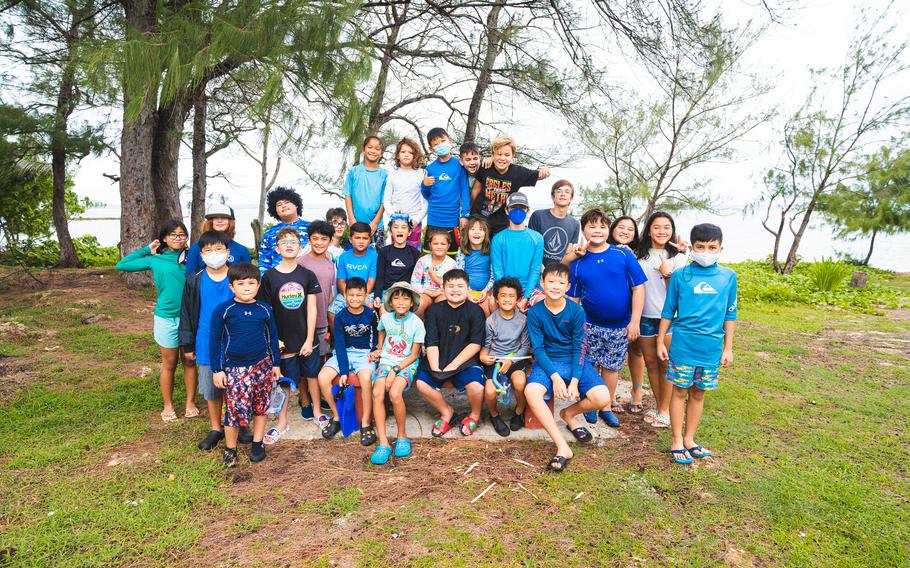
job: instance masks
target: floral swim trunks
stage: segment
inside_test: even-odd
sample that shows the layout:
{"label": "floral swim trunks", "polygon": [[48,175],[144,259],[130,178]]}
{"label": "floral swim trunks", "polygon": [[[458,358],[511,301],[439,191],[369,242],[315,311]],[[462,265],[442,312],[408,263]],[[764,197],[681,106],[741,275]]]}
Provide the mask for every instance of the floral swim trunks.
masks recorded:
{"label": "floral swim trunks", "polygon": [[682,388],[689,388],[693,386],[701,390],[712,390],[718,388],[719,369],[716,367],[705,367],[697,366],[677,365],[671,360],[668,365],[668,371],[665,379],[670,382],[675,386]]}

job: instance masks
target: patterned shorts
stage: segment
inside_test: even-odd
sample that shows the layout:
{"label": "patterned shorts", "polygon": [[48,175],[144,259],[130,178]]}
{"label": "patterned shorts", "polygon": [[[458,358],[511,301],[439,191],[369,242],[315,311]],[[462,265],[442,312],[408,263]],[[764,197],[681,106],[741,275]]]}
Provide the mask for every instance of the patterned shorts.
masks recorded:
{"label": "patterned shorts", "polygon": [[609,328],[590,323],[585,324],[584,346],[587,359],[594,365],[616,372],[622,368],[628,349],[628,342],[624,328]]}
{"label": "patterned shorts", "polygon": [[718,388],[719,369],[716,367],[703,367],[699,366],[675,365],[671,359],[668,365],[668,371],[665,379],[670,382],[675,386],[686,389],[694,386],[701,390],[712,390]]}
{"label": "patterned shorts", "polygon": [[[416,361],[409,366],[401,369],[395,376],[400,377],[407,381],[407,386],[405,390],[409,389],[412,383],[417,370],[418,362]],[[378,364],[372,376],[372,382],[375,383],[378,379],[386,377],[391,370],[393,366],[382,364]]]}
{"label": "patterned shorts", "polygon": [[224,425],[230,427],[240,427],[249,425],[253,416],[264,416],[269,406],[272,388],[272,382],[270,360],[266,358],[256,364],[248,367],[231,367],[225,368],[225,406]]}

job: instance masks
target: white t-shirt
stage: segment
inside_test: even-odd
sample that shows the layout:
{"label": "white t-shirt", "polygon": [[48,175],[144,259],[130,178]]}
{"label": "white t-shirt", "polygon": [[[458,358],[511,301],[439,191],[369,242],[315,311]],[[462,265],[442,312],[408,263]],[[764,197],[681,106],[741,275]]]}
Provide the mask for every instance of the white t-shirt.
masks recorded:
{"label": "white t-shirt", "polygon": [[421,223],[427,213],[427,203],[421,192],[421,184],[425,176],[425,169],[403,169],[391,168],[388,173],[383,201],[386,218],[393,213],[401,211],[408,214],[414,225]]}
{"label": "white t-shirt", "polygon": [[[648,280],[644,283],[645,299],[642,317],[653,318],[660,318],[667,293],[667,281],[662,278],[659,269],[662,260],[667,258],[667,253],[665,249],[651,249],[647,258],[637,259]],[[689,260],[687,254],[678,253],[669,260],[674,271],[686,266]]]}

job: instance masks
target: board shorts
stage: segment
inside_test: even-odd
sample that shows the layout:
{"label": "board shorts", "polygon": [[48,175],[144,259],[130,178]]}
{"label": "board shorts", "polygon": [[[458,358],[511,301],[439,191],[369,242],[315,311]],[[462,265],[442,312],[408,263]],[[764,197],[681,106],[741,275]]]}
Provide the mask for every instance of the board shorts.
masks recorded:
{"label": "board shorts", "polygon": [[483,367],[479,365],[473,365],[462,370],[444,379],[440,380],[436,378],[429,372],[419,368],[415,376],[415,380],[423,382],[436,390],[441,390],[446,381],[450,381],[453,387],[463,392],[469,383],[477,383],[483,387],[485,380]]}
{"label": "board shorts", "polygon": [[[347,305],[343,294],[338,292],[331,303],[328,307],[328,312],[334,315],[336,315],[342,311]],[[364,303],[364,306],[372,306],[374,299],[374,295],[371,291]]]}
{"label": "board shorts", "polygon": [[[372,374],[375,364],[368,359],[371,352],[369,349],[363,349],[349,348],[346,350],[348,361],[349,371],[353,371],[357,374],[364,370],[369,370]],[[330,357],[323,366],[333,369],[340,374],[340,365],[337,359],[337,352]]]}
{"label": "board shorts", "polygon": [[610,328],[601,326],[588,322],[585,326],[584,342],[586,357],[592,364],[611,371],[617,371],[622,368],[628,349],[628,341],[625,328]]}
{"label": "board shorts", "polygon": [[[511,382],[512,375],[517,372],[525,372],[526,378],[531,366],[529,359],[524,359],[522,360],[515,360],[507,371],[507,375]],[[492,380],[493,372],[495,365],[490,365],[485,367],[485,376],[487,380]],[[501,379],[501,373],[500,376],[500,383]]]}
{"label": "board shorts", "polygon": [[272,381],[270,361],[268,357],[253,365],[245,367],[228,367],[224,369],[225,375],[225,404],[224,425],[228,427],[240,427],[249,426],[254,416],[265,416],[270,404],[272,388]]}
{"label": "board shorts", "polygon": [[417,223],[409,235],[407,239],[407,244],[412,246],[420,250],[421,248],[421,240],[423,227],[422,223]]}
{"label": "board shorts", "polygon": [[530,307],[542,300],[546,297],[544,292],[538,287],[533,290],[533,291],[528,301],[528,306]]}
{"label": "board shorts", "polygon": [[282,377],[279,382],[290,383],[294,389],[298,388],[301,383],[302,379],[311,378],[316,379],[320,368],[320,355],[318,350],[314,349],[308,356],[295,355],[280,359],[280,365]]}
{"label": "board shorts", "polygon": [[[415,362],[396,373],[396,376],[404,378],[407,382],[406,391],[411,387],[417,371],[418,361]],[[392,369],[393,365],[378,364],[372,376],[372,383],[375,383],[378,379],[386,377]]]}
{"label": "board shorts", "polygon": [[161,347],[171,349],[180,347],[178,330],[179,324],[179,317],[162,317],[154,314],[153,323],[153,334],[155,342]]}
{"label": "board shorts", "polygon": [[668,364],[668,368],[666,380],[670,382],[677,387],[686,389],[694,386],[700,390],[712,390],[718,388],[719,371],[718,367],[710,367],[679,365],[670,360]]}
{"label": "board shorts", "polygon": [[[605,386],[603,380],[591,364],[586,360],[583,365],[582,370],[581,377],[578,377],[578,389],[581,398],[584,398],[591,389],[601,386]],[[553,387],[552,380],[539,364],[535,363],[532,368],[530,375],[527,381],[527,385],[538,384],[545,386],[546,390],[544,399],[549,400],[553,398]],[[556,370],[567,386],[571,380],[572,364],[567,362],[553,362]]]}
{"label": "board shorts", "polygon": [[210,365],[201,364],[197,364],[198,374],[198,387],[200,393],[206,401],[216,400],[224,395],[224,390],[215,387],[213,380],[213,373]]}
{"label": "board shorts", "polygon": [[[661,318],[654,318],[642,317],[640,324],[640,337],[656,337],[658,334]],[[673,332],[672,321],[666,334],[670,336]]]}

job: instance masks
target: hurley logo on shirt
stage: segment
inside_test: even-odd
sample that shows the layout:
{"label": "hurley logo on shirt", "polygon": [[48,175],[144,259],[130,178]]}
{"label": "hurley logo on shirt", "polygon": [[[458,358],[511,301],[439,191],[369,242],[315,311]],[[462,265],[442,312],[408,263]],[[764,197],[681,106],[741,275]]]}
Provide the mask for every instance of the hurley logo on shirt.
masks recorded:
{"label": "hurley logo on shirt", "polygon": [[718,294],[718,292],[708,283],[704,281],[701,281],[694,287],[693,292],[696,294]]}

